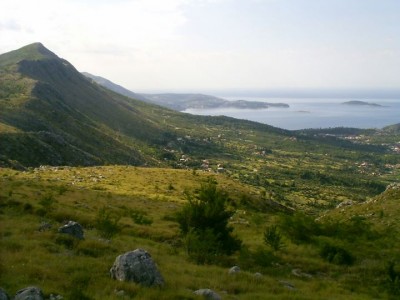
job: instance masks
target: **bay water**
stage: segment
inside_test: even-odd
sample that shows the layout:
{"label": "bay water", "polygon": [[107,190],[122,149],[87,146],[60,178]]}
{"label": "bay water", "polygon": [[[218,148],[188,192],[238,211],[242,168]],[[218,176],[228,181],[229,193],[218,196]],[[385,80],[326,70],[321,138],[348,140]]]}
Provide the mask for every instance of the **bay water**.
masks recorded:
{"label": "bay water", "polygon": [[[400,99],[366,99],[310,98],[273,98],[239,97],[223,96],[222,98],[229,100],[238,100],[261,101],[271,103],[286,103],[290,106],[289,108],[277,107],[270,107],[266,109],[244,109],[228,108],[206,109],[188,109],[184,112],[199,115],[221,115],[263,123],[285,129],[294,130],[312,128],[346,127],[363,128],[382,128],[389,125],[400,123]],[[360,100],[364,102],[379,104],[381,106],[359,105],[347,105],[342,103],[354,100]]]}

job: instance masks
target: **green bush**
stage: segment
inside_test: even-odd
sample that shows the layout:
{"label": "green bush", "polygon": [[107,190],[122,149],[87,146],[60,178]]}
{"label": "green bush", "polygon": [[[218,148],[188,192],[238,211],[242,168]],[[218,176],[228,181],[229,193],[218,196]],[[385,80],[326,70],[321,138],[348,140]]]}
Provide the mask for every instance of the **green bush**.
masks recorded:
{"label": "green bush", "polygon": [[99,211],[96,218],[95,222],[95,226],[99,233],[101,237],[109,239],[111,238],[120,231],[119,220],[120,222],[120,215],[113,212],[103,207]]}
{"label": "green bush", "polygon": [[280,222],[280,227],[292,241],[296,243],[309,242],[313,239],[314,236],[321,234],[321,225],[315,221],[312,217],[300,213],[296,213],[292,215],[285,215],[281,217]]}
{"label": "green bush", "polygon": [[331,263],[339,265],[352,265],[354,261],[354,257],[345,249],[341,247],[329,244],[330,243],[323,243],[320,250],[320,256],[324,259]]}
{"label": "green bush", "polygon": [[386,270],[387,276],[387,282],[388,292],[392,295],[400,295],[400,271],[396,271],[395,265],[395,261],[392,261],[387,264]]}
{"label": "green bush", "polygon": [[68,191],[68,187],[64,185],[59,185],[61,186],[56,187],[58,191],[58,194],[61,195],[66,194],[64,193]]}
{"label": "green bush", "polygon": [[[232,235],[233,228],[228,225],[228,222],[233,213],[226,208],[226,204],[229,195],[217,189],[215,181],[209,181],[202,185],[196,199],[192,195],[188,193],[188,202],[177,215],[177,220],[179,224],[182,235],[186,237],[186,246],[188,250],[188,255],[194,258],[198,256],[193,253],[208,252],[203,255],[209,255],[212,257],[220,255],[230,255],[241,248],[241,241],[236,237]],[[199,259],[194,259],[199,263],[205,263],[210,261],[199,256]]]}
{"label": "green bush", "polygon": [[50,210],[55,202],[54,196],[50,194],[46,194],[48,195],[44,195],[39,201],[39,204],[42,205],[43,208],[47,210]]}
{"label": "green bush", "polygon": [[72,250],[73,249],[79,244],[79,240],[72,236],[68,234],[67,234],[62,233],[58,234],[55,240],[56,244],[62,245],[68,249]]}
{"label": "green bush", "polygon": [[23,207],[24,212],[28,213],[32,213],[33,211],[33,205],[29,203],[25,203]]}
{"label": "green bush", "polygon": [[238,259],[238,263],[242,268],[250,270],[259,271],[261,267],[266,268],[271,266],[274,261],[275,263],[278,259],[274,256],[273,252],[269,250],[265,250],[264,248],[260,247],[253,251],[249,250],[247,246],[243,246],[240,250]]}
{"label": "green bush", "polygon": [[365,217],[355,215],[345,222],[340,222],[329,220],[325,222],[320,224],[320,234],[329,237],[335,237],[342,240],[354,241],[359,239],[364,238],[368,240],[376,239],[379,235],[372,229],[372,225],[367,221]]}
{"label": "green bush", "polygon": [[132,220],[135,224],[142,225],[151,225],[153,222],[153,220],[144,213],[144,212],[136,210],[131,210],[130,215]]}

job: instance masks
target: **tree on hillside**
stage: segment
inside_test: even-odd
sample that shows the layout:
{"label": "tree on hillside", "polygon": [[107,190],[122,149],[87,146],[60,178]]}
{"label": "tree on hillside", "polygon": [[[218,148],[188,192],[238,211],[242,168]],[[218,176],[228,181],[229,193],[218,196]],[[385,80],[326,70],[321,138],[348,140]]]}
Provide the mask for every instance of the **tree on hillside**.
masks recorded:
{"label": "tree on hillside", "polygon": [[227,223],[234,212],[227,210],[226,204],[229,199],[228,195],[217,188],[217,184],[214,180],[210,180],[201,185],[198,195],[187,194],[188,202],[178,214],[178,220],[182,235],[185,237],[186,247],[189,257],[199,263],[211,263],[218,257],[222,255],[230,255],[241,248],[241,241],[236,237],[232,235],[233,228]]}

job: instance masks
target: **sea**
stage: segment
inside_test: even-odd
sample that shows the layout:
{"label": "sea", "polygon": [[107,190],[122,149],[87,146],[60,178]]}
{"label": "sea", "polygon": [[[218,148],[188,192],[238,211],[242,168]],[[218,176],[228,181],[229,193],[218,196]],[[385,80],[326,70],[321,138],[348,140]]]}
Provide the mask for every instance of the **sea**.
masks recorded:
{"label": "sea", "polygon": [[[400,123],[400,99],[371,99],[327,98],[271,98],[249,97],[234,97],[229,95],[220,97],[227,100],[237,100],[260,101],[271,103],[287,103],[290,108],[274,107],[270,107],[266,109],[250,109],[220,108],[214,109],[188,109],[184,112],[197,115],[206,115],[217,116],[221,115],[263,123],[284,129],[293,130],[316,128],[350,127],[355,128],[374,128],[379,129],[389,125]],[[355,100],[378,104],[379,106],[355,105],[346,105],[342,103]]]}

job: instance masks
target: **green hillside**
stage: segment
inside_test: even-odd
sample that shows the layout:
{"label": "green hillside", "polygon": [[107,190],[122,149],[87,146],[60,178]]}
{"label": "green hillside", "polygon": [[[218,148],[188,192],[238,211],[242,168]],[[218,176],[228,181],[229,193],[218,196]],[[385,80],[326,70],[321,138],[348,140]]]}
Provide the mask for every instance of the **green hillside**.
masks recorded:
{"label": "green hillside", "polygon": [[[81,74],[69,63],[37,43],[0,56],[0,286],[13,294],[19,289],[29,285],[39,285],[49,299],[51,292],[67,299],[196,299],[193,290],[210,287],[226,299],[395,299],[399,296],[398,209],[400,168],[399,133],[395,126],[381,130],[365,130],[350,128],[336,128],[290,131],[254,122],[226,117],[193,116],[123,96],[98,85]],[[111,280],[108,271],[117,254],[143,247],[152,254],[167,284],[162,288],[146,288],[136,284]],[[78,221],[85,229],[85,240],[80,241],[57,233],[58,227],[68,220]],[[243,272],[232,276],[227,270],[234,265],[239,265]],[[235,241],[231,249],[223,243],[229,235]]]}
{"label": "green hillside", "polygon": [[168,136],[173,139],[175,133],[154,120],[158,118],[152,111],[170,113],[167,111],[130,99],[125,98],[91,83],[70,64],[54,55],[41,55],[50,52],[39,44],[34,44],[0,57],[0,65],[7,64],[7,68],[2,68],[2,94],[0,122],[19,129],[18,133],[5,132],[1,137],[2,155],[12,161],[17,161],[23,165],[36,165],[43,164],[60,165],[64,164],[87,165],[111,163],[134,164],[157,164],[150,153],[163,146]]}
{"label": "green hillside", "polygon": [[193,116],[146,103],[114,93],[94,83],[81,74],[67,61],[58,57],[39,43],[0,56],[0,91],[1,95],[0,106],[0,165],[17,168],[32,167],[43,165],[67,165],[74,166],[119,164],[126,165],[158,166],[195,169],[214,172],[220,171],[245,183],[265,188],[266,197],[290,206],[324,210],[350,198],[361,201],[380,192],[397,177],[398,170],[386,167],[396,165],[400,157],[392,150],[397,137],[396,133],[379,134],[374,131],[357,132],[344,130],[328,132],[322,130],[292,132],[253,122],[224,117]]}

